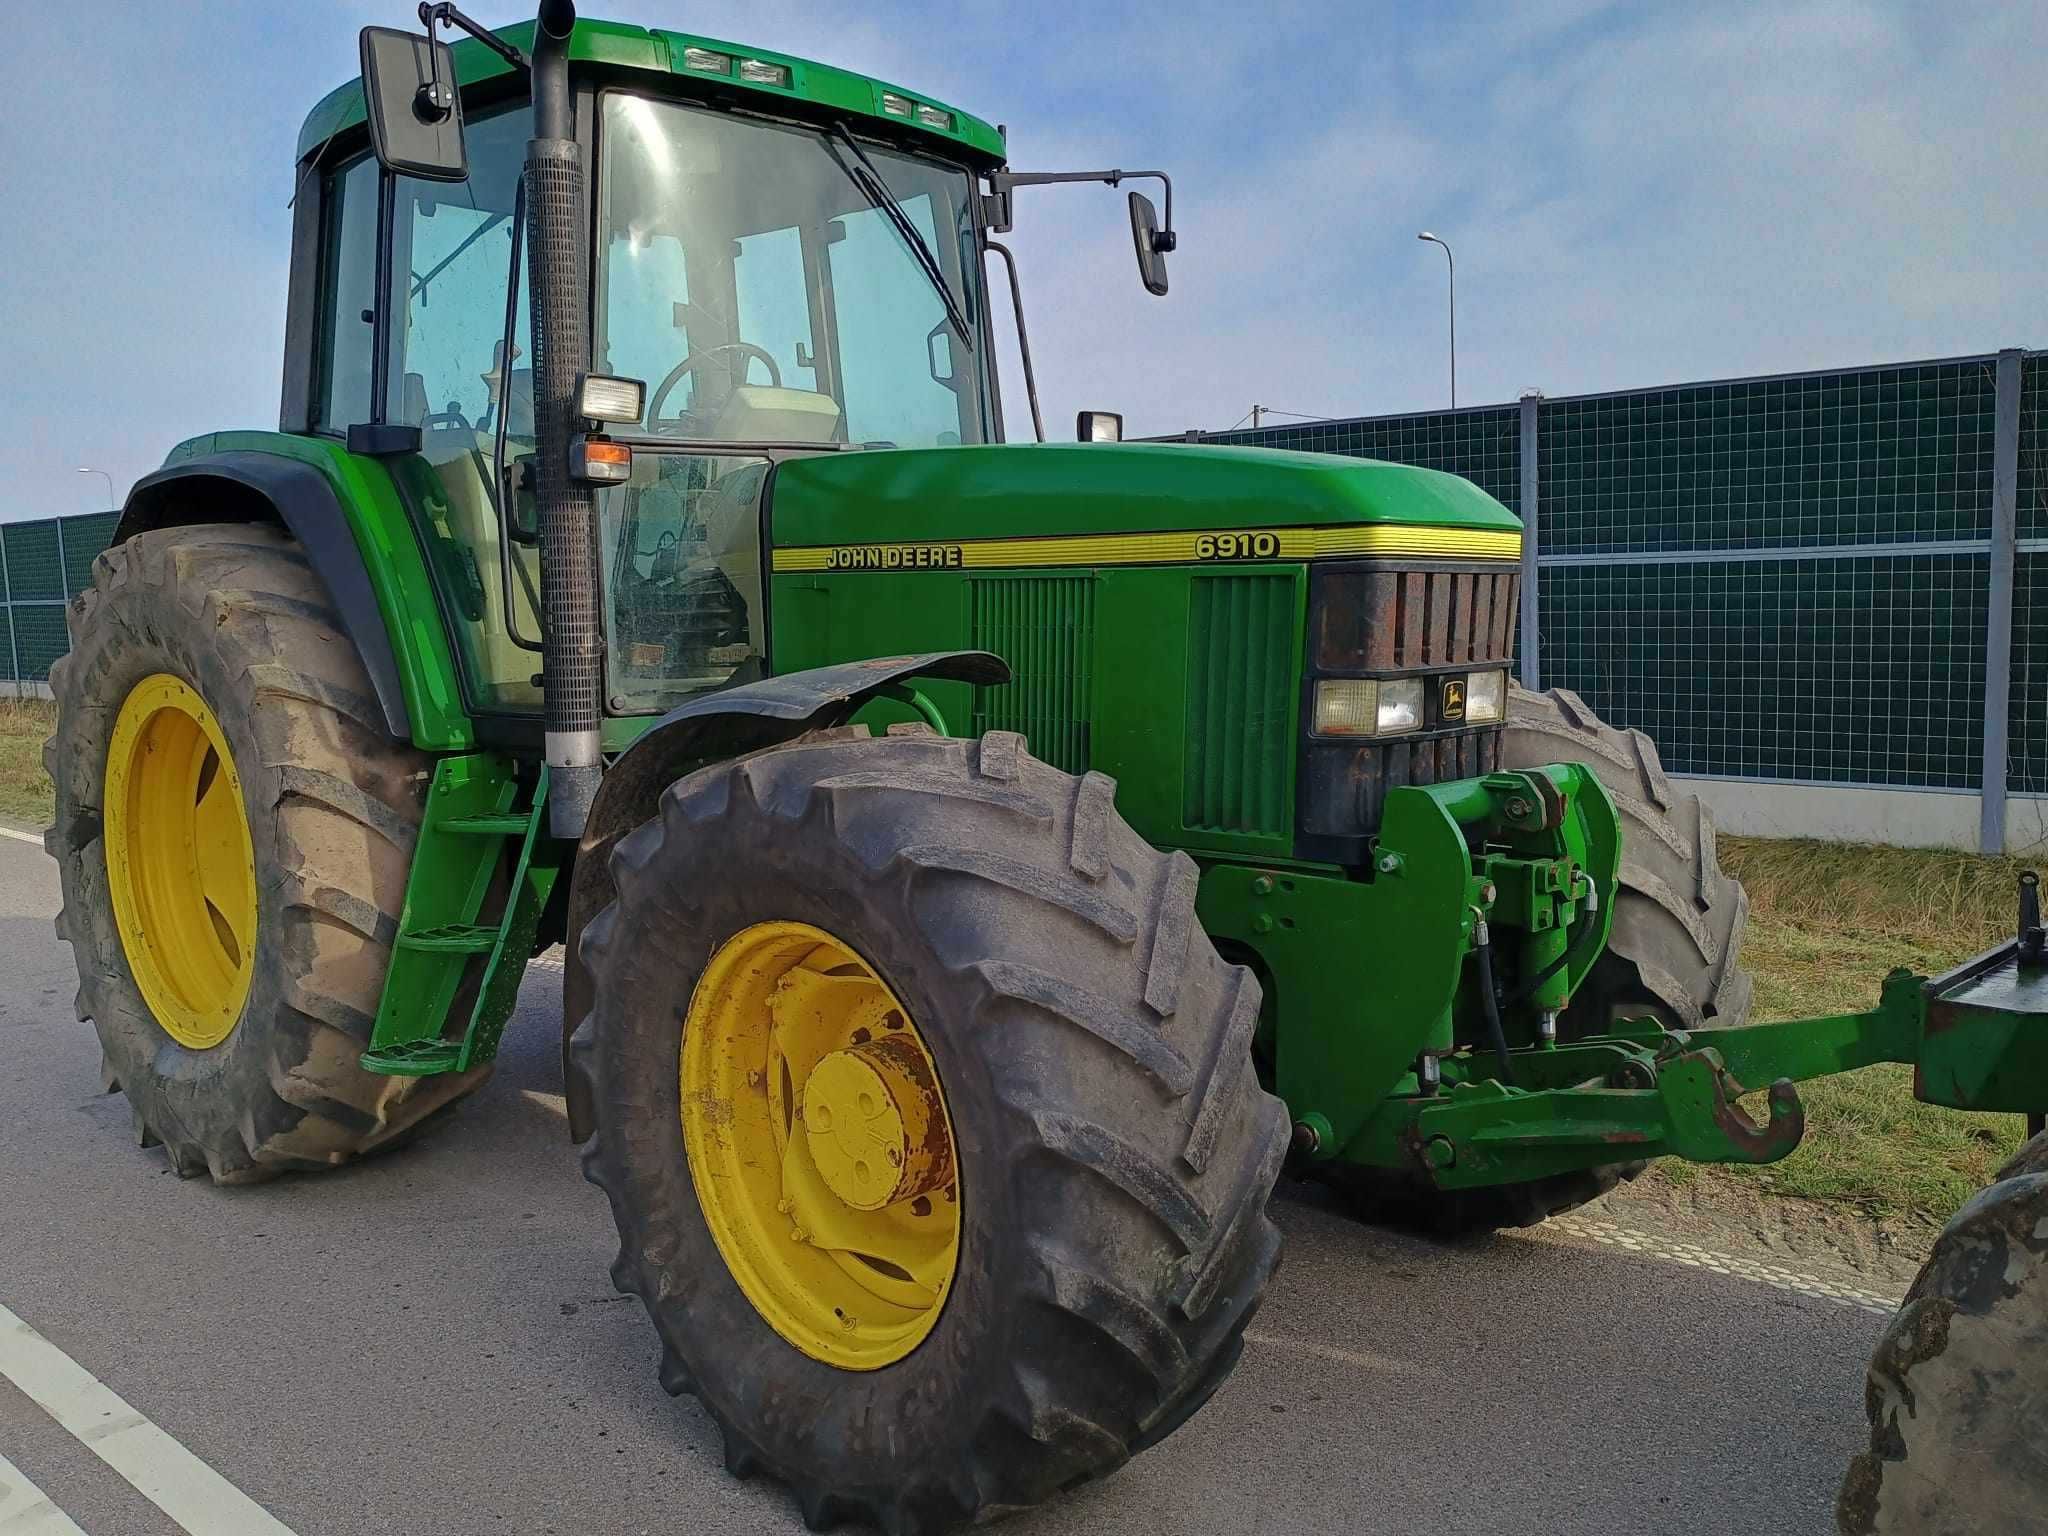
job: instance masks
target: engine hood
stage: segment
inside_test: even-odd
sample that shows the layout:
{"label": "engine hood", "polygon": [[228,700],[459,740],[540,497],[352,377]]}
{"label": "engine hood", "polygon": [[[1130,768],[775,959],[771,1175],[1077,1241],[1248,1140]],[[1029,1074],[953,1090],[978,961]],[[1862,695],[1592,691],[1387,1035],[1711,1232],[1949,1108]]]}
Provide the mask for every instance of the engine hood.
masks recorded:
{"label": "engine hood", "polygon": [[[1474,484],[1455,475],[1410,466],[1330,455],[1220,446],[1125,443],[1117,444],[1023,444],[831,453],[784,461],[775,474],[770,517],[777,550],[806,546],[1206,531],[1370,529],[1373,525],[1489,531],[1500,551],[1522,526],[1514,514]],[[1286,548],[1303,547],[1300,537],[1287,537]]]}

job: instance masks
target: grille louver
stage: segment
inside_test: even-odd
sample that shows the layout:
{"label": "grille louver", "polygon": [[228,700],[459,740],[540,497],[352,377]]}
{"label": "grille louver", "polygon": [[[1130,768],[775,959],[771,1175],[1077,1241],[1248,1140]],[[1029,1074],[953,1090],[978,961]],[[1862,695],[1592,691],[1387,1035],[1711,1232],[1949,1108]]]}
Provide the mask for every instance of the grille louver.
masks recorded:
{"label": "grille louver", "polygon": [[1287,835],[1288,786],[1292,776],[1296,691],[1292,679],[1297,586],[1292,575],[1195,575],[1191,584],[1183,819],[1187,828],[1255,835]]}
{"label": "grille louver", "polygon": [[976,733],[1005,729],[1025,734],[1034,756],[1076,775],[1090,767],[1095,581],[1094,576],[981,577],[970,583],[972,646],[996,652],[1011,664],[1015,681],[1001,686],[975,688],[972,726]]}

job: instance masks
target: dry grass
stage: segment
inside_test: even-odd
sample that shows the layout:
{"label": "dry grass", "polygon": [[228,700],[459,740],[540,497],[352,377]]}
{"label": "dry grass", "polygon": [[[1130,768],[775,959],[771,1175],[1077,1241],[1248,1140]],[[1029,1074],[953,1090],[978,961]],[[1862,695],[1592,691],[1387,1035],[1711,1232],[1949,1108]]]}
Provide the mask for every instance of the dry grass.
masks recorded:
{"label": "dry grass", "polygon": [[[1934,973],[2011,936],[2020,861],[1949,852],[1792,841],[1723,838],[1723,866],[1744,881],[1752,902],[1743,958],[1757,980],[1753,1018],[1770,1019],[1859,1010],[1874,1005],[1882,977],[1895,966]],[[1808,1112],[1808,1132],[1800,1149],[1775,1166],[1692,1169],[1667,1161],[1664,1173],[1678,1181],[1728,1179],[1792,1195],[1860,1205],[1874,1214],[1943,1222],[2017,1146],[2024,1132],[2018,1116],[1962,1113],[1921,1104],[1912,1097],[1909,1067],[1883,1066],[1801,1085]]]}
{"label": "dry grass", "polygon": [[54,809],[53,790],[42,763],[43,745],[55,728],[55,704],[41,700],[0,699],[0,817],[40,829],[50,822]]}

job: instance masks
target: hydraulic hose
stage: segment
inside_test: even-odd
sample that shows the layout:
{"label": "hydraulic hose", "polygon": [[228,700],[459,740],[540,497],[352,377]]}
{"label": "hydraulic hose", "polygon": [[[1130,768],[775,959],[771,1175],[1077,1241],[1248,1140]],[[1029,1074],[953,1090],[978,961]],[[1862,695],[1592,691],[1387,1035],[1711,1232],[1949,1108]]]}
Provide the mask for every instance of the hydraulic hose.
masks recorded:
{"label": "hydraulic hose", "polygon": [[549,768],[550,828],[556,838],[580,838],[601,772],[600,739],[602,657],[593,488],[568,474],[577,377],[588,368],[585,169],[574,126],[568,79],[568,41],[576,18],[572,0],[544,0],[539,7],[531,63],[534,127],[525,166],[536,432],[535,496],[540,535],[545,758]]}
{"label": "hydraulic hose", "polygon": [[1500,1081],[1512,1087],[1513,1075],[1496,989],[1491,955],[1490,930],[1484,916],[1475,910],[1475,923],[1473,952],[1477,963],[1479,984],[1489,1040],[1497,1059]]}

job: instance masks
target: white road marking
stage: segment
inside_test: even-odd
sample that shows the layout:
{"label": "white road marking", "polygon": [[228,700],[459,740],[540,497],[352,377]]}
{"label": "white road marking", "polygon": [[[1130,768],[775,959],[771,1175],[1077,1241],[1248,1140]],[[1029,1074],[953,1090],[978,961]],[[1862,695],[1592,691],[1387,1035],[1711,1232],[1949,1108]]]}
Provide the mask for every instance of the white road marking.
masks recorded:
{"label": "white road marking", "polygon": [[83,1530],[43,1494],[41,1490],[4,1457],[0,1455],[0,1531],[7,1536],[87,1536]]}
{"label": "white road marking", "polygon": [[1387,1374],[1414,1375],[1434,1374],[1415,1364],[1382,1355],[1348,1350],[1307,1340],[1268,1333],[1261,1330],[1246,1330],[1243,1339],[1248,1343],[1295,1353]]}
{"label": "white road marking", "polygon": [[1784,1265],[1708,1248],[1690,1242],[1583,1216],[1553,1217],[1536,1230],[1563,1233],[1606,1246],[1684,1266],[1734,1276],[1777,1289],[1826,1300],[1881,1316],[1890,1316],[1903,1298],[1903,1290],[1888,1292],[1808,1274]]}
{"label": "white road marking", "polygon": [[0,827],[0,836],[17,841],[33,845],[39,848],[44,847],[44,841],[41,835],[17,831],[10,828]]}
{"label": "white road marking", "polygon": [[[0,1305],[0,1375],[5,1375],[52,1418],[192,1536],[293,1536],[289,1529],[43,1337],[4,1305]],[[51,1536],[65,1529],[53,1526]]]}

